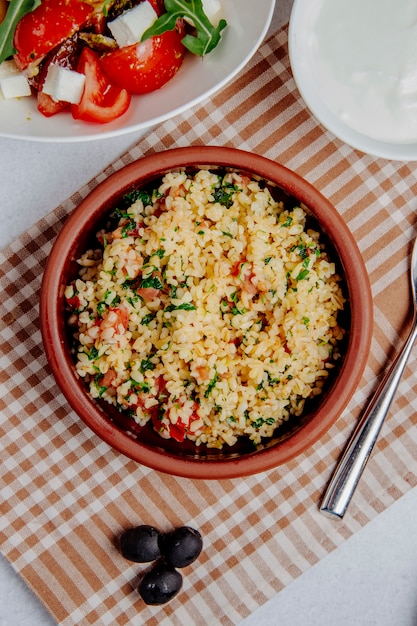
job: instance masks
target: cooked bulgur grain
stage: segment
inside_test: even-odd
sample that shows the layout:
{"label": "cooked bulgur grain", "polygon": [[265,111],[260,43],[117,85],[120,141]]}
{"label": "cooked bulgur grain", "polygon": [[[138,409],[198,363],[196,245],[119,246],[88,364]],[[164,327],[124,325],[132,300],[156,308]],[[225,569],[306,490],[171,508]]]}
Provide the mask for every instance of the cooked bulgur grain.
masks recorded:
{"label": "cooked bulgur grain", "polygon": [[185,438],[217,448],[235,443],[240,435],[249,437],[255,444],[271,436],[281,423],[302,412],[306,399],[319,394],[338,355],[338,344],[344,334],[336,318],[344,303],[339,277],[316,232],[306,228],[306,213],[300,206],[289,210],[274,200],[267,186],[238,173],[222,173],[201,169],[191,176],[183,172],[168,173],[151,195],[143,190],[131,194],[127,208],[117,211],[119,219],[116,229],[98,234],[101,248],[87,251],[79,260],[81,268],[77,279],[65,289],[65,297],[72,312],[68,321],[74,328],[77,373],[86,380],[91,396],[109,401],[142,425],[150,420],[162,437],[180,440]]}

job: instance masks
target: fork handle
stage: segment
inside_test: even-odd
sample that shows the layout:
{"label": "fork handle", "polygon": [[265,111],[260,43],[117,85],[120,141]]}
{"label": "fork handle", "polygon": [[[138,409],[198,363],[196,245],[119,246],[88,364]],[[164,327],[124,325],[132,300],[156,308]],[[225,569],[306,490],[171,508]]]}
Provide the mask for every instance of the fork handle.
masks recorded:
{"label": "fork handle", "polygon": [[337,466],[334,474],[328,486],[320,508],[322,513],[331,517],[343,518],[371,453],[391,404],[417,335],[417,320],[414,316],[412,329],[403,347],[394,360],[377,389],[368,407],[353,434]]}

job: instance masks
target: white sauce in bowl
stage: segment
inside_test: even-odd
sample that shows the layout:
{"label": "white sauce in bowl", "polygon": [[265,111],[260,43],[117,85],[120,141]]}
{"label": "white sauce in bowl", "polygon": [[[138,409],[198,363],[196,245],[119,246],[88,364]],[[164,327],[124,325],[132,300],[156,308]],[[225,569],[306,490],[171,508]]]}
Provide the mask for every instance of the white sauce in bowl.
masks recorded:
{"label": "white sauce in bowl", "polygon": [[356,131],[379,141],[403,144],[417,142],[417,2],[413,0],[320,0],[314,13],[310,42],[311,60],[316,79],[327,107],[345,124]]}

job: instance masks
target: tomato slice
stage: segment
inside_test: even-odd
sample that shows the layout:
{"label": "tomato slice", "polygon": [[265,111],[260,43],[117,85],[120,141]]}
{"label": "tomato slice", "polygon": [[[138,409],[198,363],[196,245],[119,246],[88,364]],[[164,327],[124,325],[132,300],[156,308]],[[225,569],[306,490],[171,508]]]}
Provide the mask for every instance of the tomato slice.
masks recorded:
{"label": "tomato slice", "polygon": [[62,111],[67,110],[70,106],[70,104],[66,102],[53,100],[51,96],[41,91],[37,92],[37,107],[40,113],[46,117],[51,117]]}
{"label": "tomato slice", "polygon": [[127,91],[113,84],[102,70],[99,55],[90,49],[86,47],[82,50],[77,68],[77,71],[83,73],[86,77],[86,81],[83,95],[79,104],[71,106],[72,115],[76,119],[100,123],[106,123],[112,121],[125,113],[130,105],[131,97]]}
{"label": "tomato slice", "polygon": [[16,50],[15,61],[20,70],[24,70],[31,65],[35,66],[55,47],[73,34],[87,23],[94,10],[92,6],[79,0],[42,0],[41,4],[33,11],[25,15],[17,24],[14,36],[14,46]]}
{"label": "tomato slice", "polygon": [[177,72],[182,64],[185,53],[185,49],[181,41],[184,35],[175,29],[153,37],[143,42],[124,47],[104,55],[101,60],[103,68],[113,83],[127,90],[133,94],[144,94],[157,90],[170,80]]}

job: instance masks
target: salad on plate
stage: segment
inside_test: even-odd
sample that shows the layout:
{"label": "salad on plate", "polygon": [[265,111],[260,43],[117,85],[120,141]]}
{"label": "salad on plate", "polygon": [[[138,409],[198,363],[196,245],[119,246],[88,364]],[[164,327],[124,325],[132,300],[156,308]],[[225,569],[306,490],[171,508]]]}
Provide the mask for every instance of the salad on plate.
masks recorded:
{"label": "salad on plate", "polygon": [[143,95],[159,89],[175,76],[187,55],[193,54],[203,58],[216,47],[227,24],[222,15],[221,0],[0,0],[0,97],[6,99],[36,97],[37,110],[45,117],[51,117],[61,112],[68,112],[74,119],[101,124],[111,122],[124,114],[130,106],[132,95]]}

